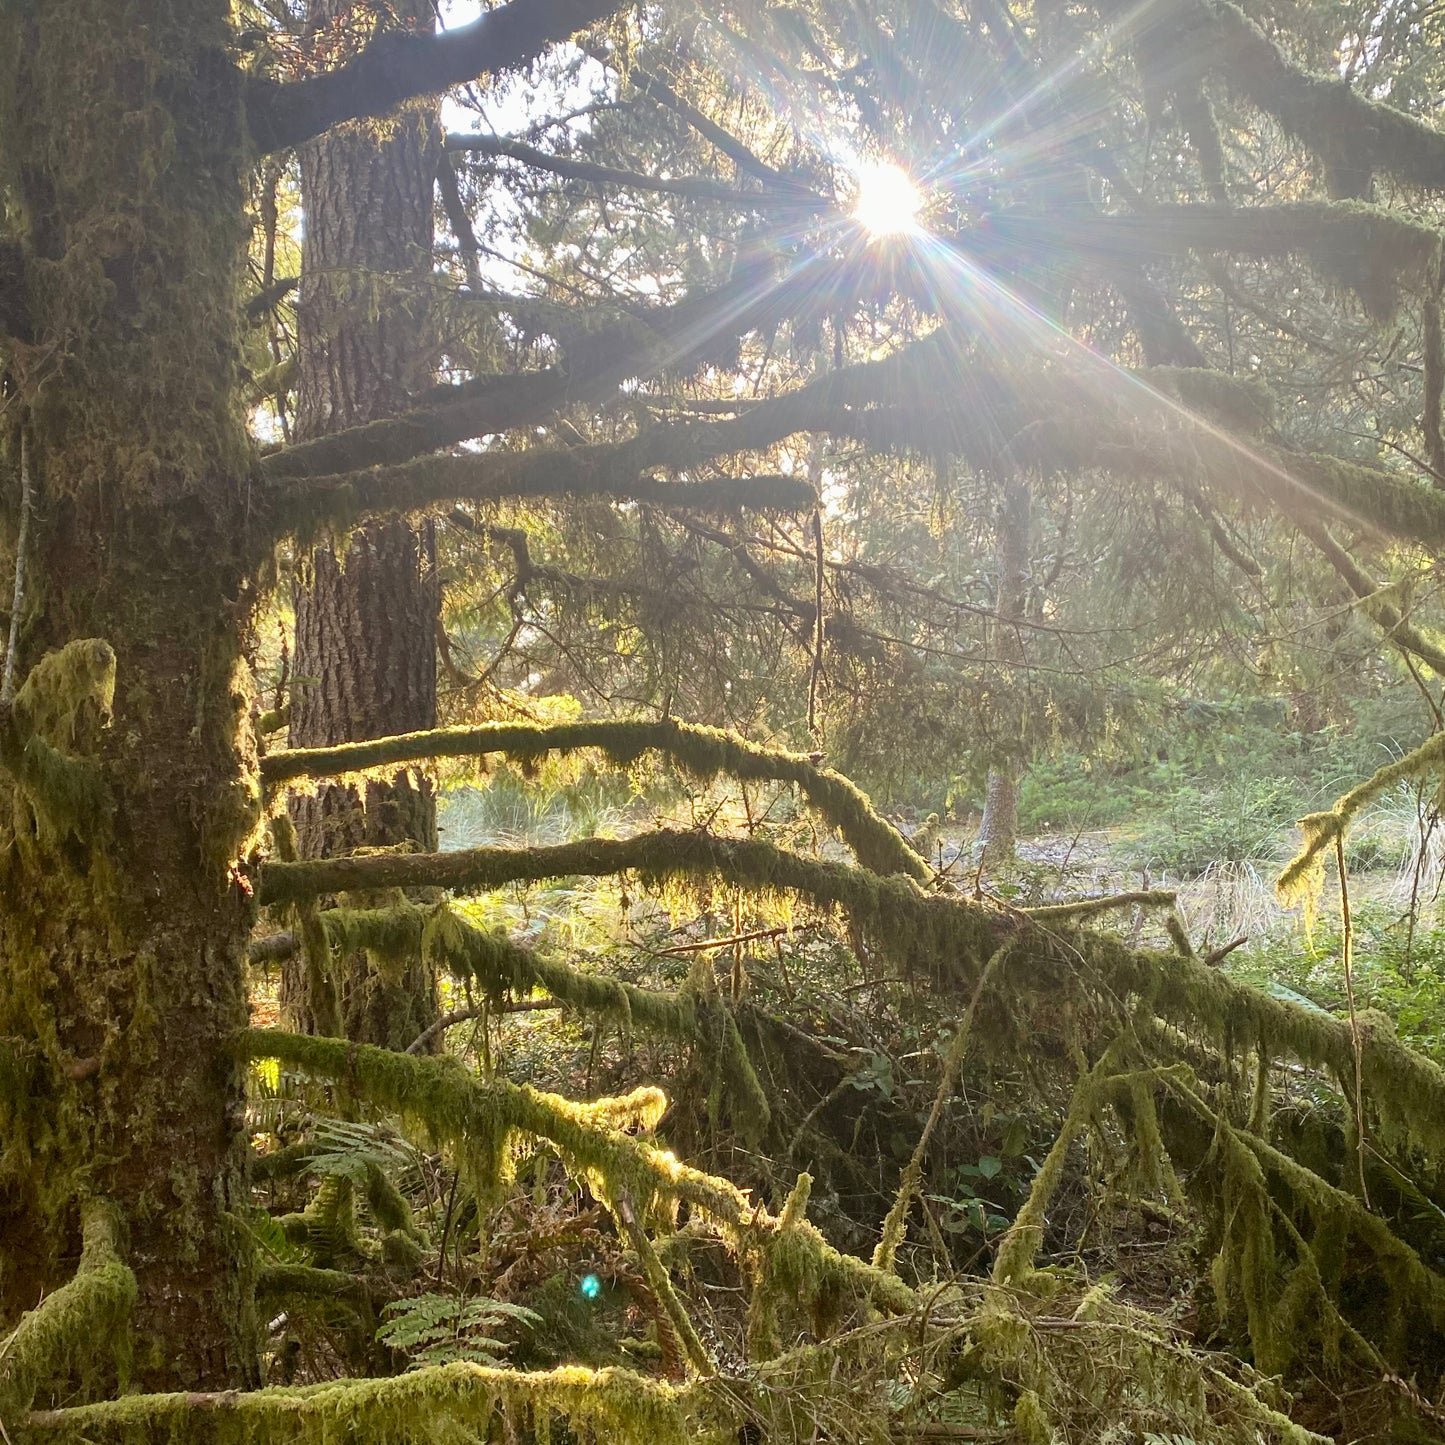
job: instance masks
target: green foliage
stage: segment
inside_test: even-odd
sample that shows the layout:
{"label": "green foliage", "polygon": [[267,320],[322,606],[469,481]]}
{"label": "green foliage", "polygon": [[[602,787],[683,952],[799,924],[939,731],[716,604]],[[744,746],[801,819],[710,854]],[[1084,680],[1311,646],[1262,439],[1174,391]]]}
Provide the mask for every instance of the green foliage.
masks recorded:
{"label": "green foliage", "polygon": [[495,1299],[427,1293],[395,1301],[386,1307],[384,1320],[376,1332],[379,1341],[407,1356],[412,1369],[464,1361],[485,1365],[500,1365],[512,1346],[503,1336],[508,1330],[530,1329],[541,1323],[541,1316],[523,1306]]}

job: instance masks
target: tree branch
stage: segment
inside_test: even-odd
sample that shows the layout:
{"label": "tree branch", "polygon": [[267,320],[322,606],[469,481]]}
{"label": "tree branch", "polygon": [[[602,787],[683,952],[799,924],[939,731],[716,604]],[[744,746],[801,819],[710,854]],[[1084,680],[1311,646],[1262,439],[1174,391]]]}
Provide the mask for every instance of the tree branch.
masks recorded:
{"label": "tree branch", "polygon": [[733,340],[788,312],[793,300],[825,282],[836,263],[816,257],[781,279],[760,266],[745,267],[723,287],[672,304],[620,315],[616,307],[561,314],[548,325],[545,304],[534,298],[501,298],[501,309],[527,308],[531,325],[556,337],[567,360],[566,370],[548,369],[516,376],[489,376],[432,391],[410,413],[275,451],[261,463],[268,479],[330,475],[409,459],[463,441],[541,422],[565,406],[599,400],[626,379],[643,378],[708,357],[721,339]]}
{"label": "tree branch", "polygon": [[97,1357],[122,1351],[137,1288],[134,1275],[119,1257],[119,1224],[113,1208],[103,1200],[90,1200],[82,1207],[82,1254],[76,1275],[21,1318],[15,1330],[0,1343],[0,1419],[16,1422],[46,1384],[64,1382],[73,1374],[84,1374]]}
{"label": "tree branch", "polygon": [[1087,258],[1107,271],[1117,271],[1122,264],[1215,253],[1268,257],[1301,254],[1329,279],[1355,290],[1375,315],[1389,315],[1396,307],[1399,278],[1413,272],[1423,284],[1441,250],[1439,230],[1386,208],[1351,200],[1286,202],[1238,208],[1199,204],[1160,205],[1143,214],[1105,213],[1076,209],[1046,217],[1011,211],[985,218],[975,230],[958,236],[958,247],[985,260],[1006,260],[1021,253],[1047,255],[1064,249],[1070,256]]}
{"label": "tree branch", "polygon": [[[418,511],[439,502],[590,497],[706,511],[728,511],[750,508],[796,512],[817,505],[813,486],[800,478],[784,476],[723,477],[689,483],[662,481],[639,473],[646,467],[666,464],[666,459],[636,462],[629,450],[635,442],[612,447],[538,448],[527,452],[431,457],[336,478],[319,478],[273,491],[277,535],[309,535],[321,526],[345,527],[371,515]],[[707,455],[691,455],[678,466],[708,460]],[[711,455],[735,449],[720,445]]]}
{"label": "tree branch", "polygon": [[262,782],[272,788],[296,778],[332,777],[422,760],[501,753],[532,759],[549,753],[596,749],[624,767],[645,751],[660,751],[700,779],[725,774],[746,781],[775,781],[795,784],[824,818],[844,836],[862,865],[879,874],[901,872],[920,880],[927,878],[926,862],[887,821],[877,814],[866,797],[847,777],[818,767],[804,755],[763,747],[718,729],[667,719],[656,721],[606,721],[556,725],[502,724],[446,728],[324,748],[295,749],[270,755],[261,761]]}
{"label": "tree branch", "polygon": [[1408,184],[1439,190],[1445,187],[1445,134],[1389,105],[1363,97],[1337,76],[1315,75],[1290,62],[1254,20],[1230,0],[1199,0],[1198,9],[1220,44],[1205,58],[1232,90],[1269,115],[1298,140],[1325,157],[1336,194],[1364,195],[1371,172],[1385,172]]}
{"label": "tree branch", "polygon": [[[475,891],[552,878],[638,873],[645,878],[714,878],[737,888],[797,891],[821,906],[840,908],[910,975],[937,979],[946,988],[971,987],[1001,944],[1026,929],[1035,945],[1013,952],[1028,963],[1030,988],[1066,990],[1086,985],[1092,997],[1126,1009],[1130,999],[1145,1001],[1155,1016],[1194,1037],[1201,1032],[1236,1049],[1256,1047],[1344,1077],[1354,1069],[1354,1041],[1347,1021],[1264,994],[1180,953],[1130,948],[1116,937],[1068,924],[1045,927],[1021,914],[1002,914],[958,895],[929,894],[904,875],[881,878],[860,868],[806,858],[757,839],[721,839],[705,833],[660,829],[627,839],[599,839],[530,848],[482,848],[446,854],[377,855],[264,866],[258,892],[263,905],[348,890],[430,886]],[[1365,1091],[1382,1120],[1382,1131],[1436,1153],[1445,1152],[1445,1070],[1381,1031],[1371,1031],[1364,1050]]]}
{"label": "tree branch", "polygon": [[619,0],[509,0],[466,26],[435,33],[387,31],[347,64],[309,79],[284,84],[258,76],[247,81],[245,99],[251,138],[257,155],[302,144],[342,121],[384,114],[408,99],[437,93],[483,76],[526,67],[550,47],[619,9]]}
{"label": "tree branch", "polygon": [[567,179],[676,196],[747,209],[826,211],[835,209],[834,201],[794,189],[782,194],[738,190],[708,178],[685,177],[665,178],[612,168],[551,154],[509,137],[490,135],[451,133],[445,137],[445,149],[495,157],[505,157]]}

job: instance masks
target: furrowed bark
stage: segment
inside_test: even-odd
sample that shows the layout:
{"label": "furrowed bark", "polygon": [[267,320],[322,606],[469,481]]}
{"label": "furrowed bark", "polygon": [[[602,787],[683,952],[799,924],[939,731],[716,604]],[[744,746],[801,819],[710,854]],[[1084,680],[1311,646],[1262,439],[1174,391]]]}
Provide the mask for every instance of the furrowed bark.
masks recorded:
{"label": "furrowed bark", "polygon": [[[299,335],[296,434],[303,442],[382,420],[404,409],[431,378],[424,334],[433,241],[433,184],[439,148],[435,105],[411,102],[382,130],[361,123],[336,126],[301,150],[301,189],[307,217],[297,309]],[[436,725],[436,632],[439,604],[432,529],[393,516],[368,521],[341,544],[324,543],[313,550],[293,586],[296,627],[289,738],[302,745],[325,745]],[[435,984],[417,961],[393,980],[379,977],[363,953],[338,959],[334,981],[312,964],[282,967],[282,1012],[300,1028],[328,1033],[338,1019],[349,1038],[402,1048],[436,1017]],[[361,791],[339,784],[291,801],[299,850],[304,857],[328,856],[360,847],[436,846],[435,801],[428,781],[399,774],[369,779]],[[425,4],[398,12],[413,40],[426,40],[433,14]],[[319,27],[350,12],[349,0],[311,0],[310,22]]]}
{"label": "furrowed bark", "polygon": [[[51,360],[42,390],[18,375],[9,404],[26,413],[28,457],[37,490],[17,706],[32,689],[34,735],[100,774],[111,804],[98,828],[40,827],[22,789],[0,775],[0,1035],[21,1039],[52,1087],[0,1099],[0,1330],[71,1275],[79,1224],[73,1204],[84,1188],[114,1204],[135,1280],[133,1382],[149,1389],[220,1389],[257,1380],[257,1340],[247,1284],[249,1252],[233,1221],[245,1198],[244,1074],[224,1044],[246,1020],[243,953],[255,909],[234,865],[260,814],[241,642],[257,539],[248,531],[249,450],[236,402],[244,155],[239,79],[228,57],[230,6],[223,0],[73,1],[0,10],[7,79],[0,91],[0,146],[26,253],[43,261],[50,282],[29,292],[33,345]],[[107,648],[56,651],[76,638],[105,638]]]}

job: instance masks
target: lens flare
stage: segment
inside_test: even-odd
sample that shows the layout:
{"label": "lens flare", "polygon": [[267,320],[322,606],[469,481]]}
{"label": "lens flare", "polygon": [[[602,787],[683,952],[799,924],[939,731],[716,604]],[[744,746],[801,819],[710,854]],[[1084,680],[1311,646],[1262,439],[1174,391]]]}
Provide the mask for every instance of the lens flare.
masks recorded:
{"label": "lens flare", "polygon": [[583,1299],[590,1301],[598,1300],[602,1290],[602,1283],[600,1277],[594,1273],[588,1273],[582,1277],[578,1287],[579,1292]]}
{"label": "lens flare", "polygon": [[899,165],[889,162],[866,162],[859,165],[856,171],[857,189],[851,214],[870,236],[879,237],[916,233],[920,229],[918,217],[924,200],[914,182]]}

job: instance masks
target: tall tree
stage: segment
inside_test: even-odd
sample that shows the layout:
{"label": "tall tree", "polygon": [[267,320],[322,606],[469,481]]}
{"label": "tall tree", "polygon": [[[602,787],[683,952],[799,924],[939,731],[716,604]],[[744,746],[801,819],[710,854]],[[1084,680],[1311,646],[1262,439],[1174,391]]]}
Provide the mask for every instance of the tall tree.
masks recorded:
{"label": "tall tree", "polygon": [[[424,99],[407,103],[383,126],[361,119],[334,128],[300,148],[301,194],[305,227],[297,310],[296,441],[308,441],[395,415],[407,408],[430,380],[427,328],[431,300],[434,177],[439,155],[436,105]],[[366,522],[350,534],[340,552],[330,541],[315,547],[301,563],[293,596],[296,624],[289,739],[294,746],[321,746],[435,727],[437,720],[435,646],[439,601],[433,526],[395,517]],[[357,847],[436,846],[435,802],[428,782],[401,774],[355,788],[340,784],[292,801],[300,852],[307,857],[339,855]],[[383,978],[363,953],[338,961],[338,1023],[351,1039],[403,1048],[435,1020],[435,985],[418,961],[398,978]],[[308,970],[298,965],[283,971],[283,1008],[298,1027],[311,1032],[323,1020],[308,993]],[[354,7],[338,0],[314,0],[306,20],[313,37],[349,19]],[[388,16],[388,23],[419,36],[433,28],[429,5]]]}

